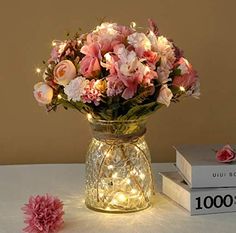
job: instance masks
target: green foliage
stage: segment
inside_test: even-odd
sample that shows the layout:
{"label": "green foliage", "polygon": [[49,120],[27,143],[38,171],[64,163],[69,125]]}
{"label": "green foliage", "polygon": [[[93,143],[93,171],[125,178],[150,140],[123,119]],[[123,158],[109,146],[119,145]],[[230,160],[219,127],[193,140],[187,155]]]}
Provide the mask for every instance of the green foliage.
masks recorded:
{"label": "green foliage", "polygon": [[155,100],[155,102],[147,103],[148,104],[137,105],[131,108],[125,115],[118,117],[119,120],[132,120],[144,117],[146,117],[157,110],[157,109],[161,107],[163,105],[158,104]]}
{"label": "green foliage", "polygon": [[177,68],[176,69],[172,69],[174,70],[170,73],[169,78],[172,78],[176,76],[180,76],[181,74],[181,70]]}
{"label": "green foliage", "polygon": [[[155,101],[158,94],[160,85],[157,81],[154,86],[154,94],[151,88],[142,87],[138,90],[138,94],[134,97],[128,100],[123,99],[121,96],[107,97],[103,97],[98,106],[96,106],[92,103],[84,103],[80,101],[68,101],[66,94],[64,94],[63,90],[59,87],[53,99],[52,103],[48,107],[48,111],[56,111],[57,107],[61,105],[66,109],[70,108],[79,111],[84,114],[90,113],[95,118],[106,120],[133,120],[145,117],[156,111],[158,109],[163,106]],[[60,94],[60,98],[58,98],[58,94]]]}

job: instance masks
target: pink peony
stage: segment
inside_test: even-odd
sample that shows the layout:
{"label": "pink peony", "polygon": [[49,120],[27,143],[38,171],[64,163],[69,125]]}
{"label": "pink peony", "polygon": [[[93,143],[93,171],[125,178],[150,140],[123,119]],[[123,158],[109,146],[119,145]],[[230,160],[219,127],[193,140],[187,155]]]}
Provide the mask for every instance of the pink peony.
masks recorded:
{"label": "pink peony", "polygon": [[86,56],[81,60],[80,65],[80,72],[83,76],[88,77],[95,77],[100,73],[101,69],[100,62],[101,58],[101,54],[100,47],[98,43],[91,43],[93,44],[83,46],[81,49],[81,53],[85,54]]}
{"label": "pink peony", "polygon": [[216,158],[218,162],[222,162],[224,163],[231,162],[235,160],[236,160],[236,152],[232,149],[230,145],[225,145],[224,147],[216,152]]}
{"label": "pink peony", "polygon": [[43,105],[50,104],[52,100],[53,96],[53,90],[50,86],[43,82],[40,82],[34,85],[34,96],[38,103],[43,104]]}
{"label": "pink peony", "polygon": [[36,195],[38,196],[31,196],[29,200],[29,203],[25,204],[23,208],[21,209],[23,210],[26,217],[25,221],[24,222],[29,225],[22,230],[29,233],[54,233],[59,231],[64,222],[63,221],[63,203],[56,197],[51,196],[47,194],[43,196]]}
{"label": "pink peony", "polygon": [[183,86],[181,87],[183,87],[187,90],[196,85],[197,79],[197,74],[195,70],[193,70],[193,68],[191,64],[185,59],[182,57],[176,64],[177,68],[180,69],[181,73],[179,76],[174,77],[173,81],[173,85],[177,87]]}
{"label": "pink peony", "polygon": [[54,73],[54,82],[60,85],[65,86],[73,79],[76,77],[76,68],[74,64],[69,60],[64,60],[60,62],[55,66],[53,73]]}

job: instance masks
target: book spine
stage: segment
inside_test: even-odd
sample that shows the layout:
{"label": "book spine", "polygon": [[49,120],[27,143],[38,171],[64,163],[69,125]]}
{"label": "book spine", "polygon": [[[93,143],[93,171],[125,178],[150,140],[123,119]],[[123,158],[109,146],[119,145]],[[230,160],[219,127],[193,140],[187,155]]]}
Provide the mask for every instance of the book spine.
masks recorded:
{"label": "book spine", "polygon": [[191,187],[194,188],[201,188],[205,187],[207,188],[214,187],[236,187],[236,166],[228,165],[230,166],[224,165],[220,166],[192,166],[192,178]]}
{"label": "book spine", "polygon": [[177,203],[184,208],[189,211],[191,211],[191,201],[190,192],[189,192],[179,185],[171,180],[172,179],[167,178],[164,176],[162,176],[162,193],[164,194]]}
{"label": "book spine", "polygon": [[191,188],[192,184],[192,168],[191,166],[181,153],[179,153],[176,149],[176,165],[178,169],[186,181],[189,185]]}
{"label": "book spine", "polygon": [[212,166],[205,165],[203,166],[192,165],[186,160],[182,154],[177,151],[176,152],[176,165],[182,175],[191,188],[208,188],[231,187],[236,187],[236,165],[223,164]]}
{"label": "book spine", "polygon": [[210,189],[207,191],[192,191],[191,194],[191,200],[190,207],[191,205],[190,211],[191,215],[216,214],[214,213],[235,212],[236,210],[236,189],[226,188],[224,189]]}

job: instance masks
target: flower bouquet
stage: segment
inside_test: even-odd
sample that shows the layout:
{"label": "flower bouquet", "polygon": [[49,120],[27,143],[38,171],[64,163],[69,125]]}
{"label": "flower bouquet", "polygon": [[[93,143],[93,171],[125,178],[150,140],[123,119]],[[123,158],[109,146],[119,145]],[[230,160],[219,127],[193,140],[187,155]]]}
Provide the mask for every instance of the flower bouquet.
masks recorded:
{"label": "flower bouquet", "polygon": [[44,63],[46,67],[43,76],[43,81],[34,86],[34,96],[39,103],[46,106],[48,111],[55,110],[60,105],[66,109],[72,108],[86,114],[92,127],[94,136],[87,155],[86,202],[87,206],[97,210],[119,212],[123,212],[140,210],[149,206],[153,190],[149,151],[144,138],[146,129],[145,124],[147,116],[164,106],[169,106],[171,102],[178,102],[181,96],[192,96],[199,98],[199,81],[196,73],[191,64],[184,58],[183,53],[173,42],[160,34],[158,29],[153,21],[149,19],[149,27],[144,31],[138,31],[134,22],[129,26],[125,26],[106,22],[101,24],[91,31],[84,34],[77,33],[73,38],[62,41],[52,41],[53,48],[49,60]]}

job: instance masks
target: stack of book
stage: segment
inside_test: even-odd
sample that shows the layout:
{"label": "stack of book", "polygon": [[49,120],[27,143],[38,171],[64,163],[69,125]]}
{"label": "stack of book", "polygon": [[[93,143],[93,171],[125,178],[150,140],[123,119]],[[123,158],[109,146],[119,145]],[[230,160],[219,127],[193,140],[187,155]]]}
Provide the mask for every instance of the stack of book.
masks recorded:
{"label": "stack of book", "polygon": [[219,145],[209,146],[188,145],[176,147],[176,166],[178,171],[174,172],[161,172],[162,180],[162,192],[170,198],[189,211],[191,215],[195,215],[216,213],[231,212],[236,211],[236,162],[226,163],[219,163],[216,159],[215,151],[223,147]]}

